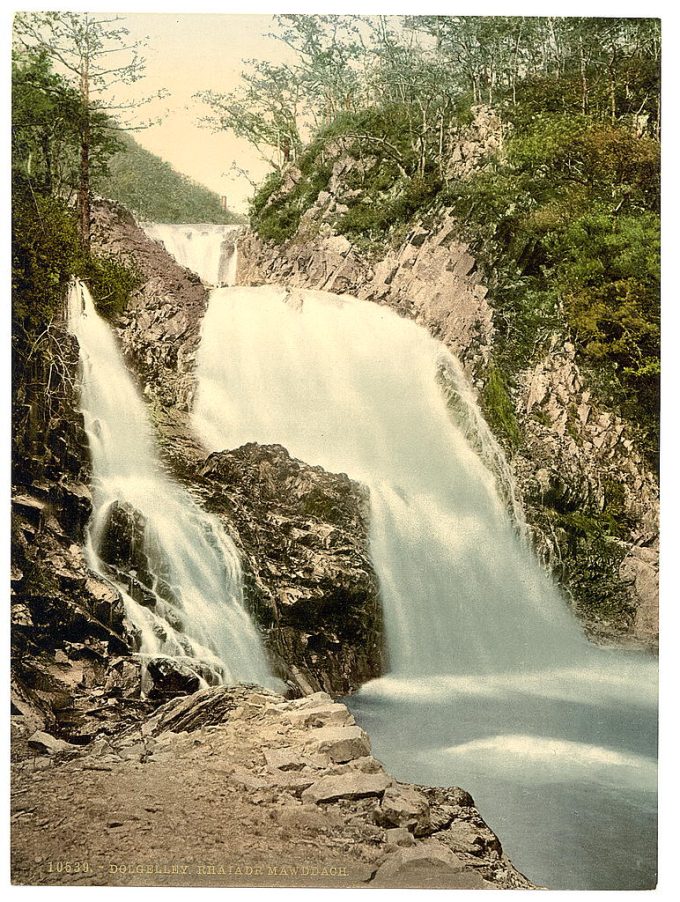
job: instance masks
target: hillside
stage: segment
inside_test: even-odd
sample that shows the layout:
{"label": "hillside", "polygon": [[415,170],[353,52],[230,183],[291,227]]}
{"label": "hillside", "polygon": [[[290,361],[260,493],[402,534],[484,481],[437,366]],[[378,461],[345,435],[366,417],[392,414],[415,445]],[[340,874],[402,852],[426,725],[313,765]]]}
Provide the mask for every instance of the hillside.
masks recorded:
{"label": "hillside", "polygon": [[129,134],[121,133],[117,136],[123,145],[122,149],[112,156],[108,162],[108,173],[100,173],[94,180],[94,189],[101,195],[122,204],[143,220],[174,223],[191,223],[206,222],[230,224],[240,222],[239,216],[229,210],[225,211],[221,209],[219,196],[173,169],[170,164],[145,149]]}

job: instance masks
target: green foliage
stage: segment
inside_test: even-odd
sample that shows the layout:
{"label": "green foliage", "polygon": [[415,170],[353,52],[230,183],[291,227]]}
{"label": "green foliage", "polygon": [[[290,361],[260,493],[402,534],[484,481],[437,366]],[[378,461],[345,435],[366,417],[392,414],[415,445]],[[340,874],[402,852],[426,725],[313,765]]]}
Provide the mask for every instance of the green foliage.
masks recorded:
{"label": "green foliage", "polygon": [[440,179],[435,172],[428,170],[423,174],[418,172],[418,160],[412,149],[408,134],[408,121],[403,107],[393,106],[383,109],[342,113],[317,135],[298,160],[299,176],[290,191],[281,191],[283,176],[277,171],[271,174],[251,201],[251,224],[265,240],[279,242],[291,238],[297,230],[302,215],[317,199],[319,192],[326,189],[336,159],[346,155],[360,162],[350,173],[342,186],[348,193],[346,200],[347,211],[337,216],[334,226],[338,232],[356,238],[376,239],[384,236],[385,232],[409,221],[414,214],[432,203],[441,187]]}
{"label": "green foliage", "polygon": [[[80,176],[79,161],[85,112],[79,93],[64,78],[53,71],[48,53],[44,50],[32,49],[14,52],[12,66],[12,170],[30,180],[35,190],[65,198],[71,198],[78,188]],[[108,116],[101,111],[93,109],[88,113],[90,171],[95,176],[106,172],[108,158],[121,147]]]}
{"label": "green foliage", "polygon": [[521,432],[516,418],[515,409],[506,383],[502,374],[496,367],[492,366],[488,370],[485,384],[480,397],[480,403],[489,424],[497,435],[504,437],[510,447],[518,447],[521,442]]}
{"label": "green foliage", "polygon": [[98,310],[105,316],[112,317],[125,310],[130,294],[138,285],[138,274],[113,257],[96,257],[82,245],[74,212],[60,200],[52,196],[36,193],[26,179],[15,176],[12,200],[12,336],[15,373],[19,374],[28,359],[34,354],[41,335],[63,320],[66,289],[73,276],[83,279],[91,288]]}
{"label": "green foliage", "polygon": [[90,290],[98,312],[107,319],[112,320],[126,309],[131,295],[141,284],[141,277],[137,270],[114,256],[100,256],[88,255],[81,265],[79,275],[87,284]]}
{"label": "green foliage", "polygon": [[605,396],[644,431],[652,458],[658,442],[659,349],[660,330],[659,293],[659,187],[658,144],[647,136],[636,137],[627,126],[559,113],[543,113],[515,126],[504,162],[446,187],[445,198],[458,214],[479,259],[487,270],[498,325],[497,364],[511,375],[531,363],[553,334],[565,333],[575,341],[583,362],[595,370]]}
{"label": "green foliage", "polygon": [[229,223],[239,222],[238,217],[231,212],[222,210],[218,195],[175,171],[171,165],[140,146],[129,134],[118,132],[121,150],[109,159],[108,172],[94,176],[93,183],[94,189],[102,195],[120,203],[144,220],[174,223],[198,223],[202,222]]}
{"label": "green foliage", "polygon": [[71,276],[79,269],[81,254],[76,224],[72,213],[55,197],[35,193],[27,180],[15,176],[12,201],[12,316],[14,349],[21,359],[28,355],[36,338],[61,314],[66,287]]}

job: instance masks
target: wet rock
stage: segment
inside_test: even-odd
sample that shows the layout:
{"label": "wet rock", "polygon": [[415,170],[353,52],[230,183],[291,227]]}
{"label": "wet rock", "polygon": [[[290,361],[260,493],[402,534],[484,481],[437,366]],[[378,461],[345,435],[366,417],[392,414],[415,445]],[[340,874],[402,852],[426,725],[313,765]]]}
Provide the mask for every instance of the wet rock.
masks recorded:
{"label": "wet rock", "polygon": [[50,501],[56,511],[60,524],[67,534],[79,540],[83,537],[84,529],[91,515],[92,509],[91,493],[88,487],[81,483],[75,483],[64,481],[52,487],[50,491]]}
{"label": "wet rock", "polygon": [[148,693],[149,697],[155,699],[166,699],[180,695],[190,695],[198,690],[202,684],[198,675],[189,667],[175,660],[167,658],[158,658],[147,661],[147,672],[153,684]]}
{"label": "wet rock", "polygon": [[129,503],[114,501],[109,510],[107,522],[102,534],[99,552],[101,558],[107,563],[127,570],[132,569],[146,570],[147,562],[144,553],[144,533],[146,521],[142,514]]}

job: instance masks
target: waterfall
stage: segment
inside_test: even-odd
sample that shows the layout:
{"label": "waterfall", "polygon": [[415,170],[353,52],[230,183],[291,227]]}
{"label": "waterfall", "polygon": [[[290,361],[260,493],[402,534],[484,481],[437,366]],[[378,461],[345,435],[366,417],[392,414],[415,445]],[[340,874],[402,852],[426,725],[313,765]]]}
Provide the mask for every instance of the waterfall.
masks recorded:
{"label": "waterfall", "polygon": [[[371,733],[374,754],[402,781],[469,788],[514,863],[538,884],[567,889],[638,889],[654,887],[656,876],[656,661],[648,654],[598,648],[588,643],[555,584],[530,550],[508,463],[483,418],[458,361],[422,328],[379,305],[327,293],[270,287],[213,289],[197,356],[194,426],[208,450],[232,449],[250,441],[283,444],[293,456],[364,482],[370,490],[370,555],[380,584],[390,673],[363,686],[348,702],[359,723]],[[201,267],[197,245],[179,235],[175,254],[197,272]]]}
{"label": "waterfall", "polygon": [[[194,413],[195,429],[209,449],[235,448],[249,441],[283,444],[293,456],[335,472],[341,471],[369,485],[371,502],[370,554],[380,583],[391,673],[406,675],[487,673],[569,663],[587,653],[587,643],[551,581],[516,532],[506,501],[499,489],[499,473],[492,463],[503,457],[482,418],[458,362],[420,326],[370,302],[313,291],[291,294],[278,287],[218,289],[212,293],[197,360],[198,390]],[[448,403],[438,377],[445,367],[449,393],[457,396],[454,410]]]}
{"label": "waterfall", "polygon": [[358,722],[370,732],[374,753],[401,780],[421,784],[466,786],[516,866],[537,883],[563,889],[625,889],[654,887],[656,876],[656,661],[647,654],[597,648],[587,642],[555,585],[528,548],[508,466],[484,420],[456,359],[421,327],[376,304],[314,291],[295,291],[269,286],[258,288],[225,288],[212,291],[197,358],[197,394],[193,416],[195,428],[208,449],[234,448],[246,442],[283,443],[293,456],[364,482],[370,489],[370,554],[379,581],[386,628],[389,674],[369,683],[347,701]]}
{"label": "waterfall", "polygon": [[215,286],[233,284],[235,280],[236,264],[236,249],[235,236],[238,226],[211,224],[180,224],[148,223],[143,225],[146,234],[152,239],[162,244],[178,263],[196,273],[205,284]]}
{"label": "waterfall", "polygon": [[[91,568],[116,584],[124,599],[126,614],[138,638],[138,652],[144,661],[152,657],[170,657],[187,665],[207,683],[252,682],[272,686],[278,684],[269,672],[259,634],[244,607],[241,570],[237,550],[217,519],[206,513],[162,471],[145,408],[126,368],[111,329],[97,314],[86,286],[75,282],[69,296],[69,326],[79,341],[81,366],[80,397],[93,466],[93,513],[88,528],[86,554]],[[102,542],[115,506],[125,505],[143,525],[143,565],[130,574],[114,573],[102,558]]]}

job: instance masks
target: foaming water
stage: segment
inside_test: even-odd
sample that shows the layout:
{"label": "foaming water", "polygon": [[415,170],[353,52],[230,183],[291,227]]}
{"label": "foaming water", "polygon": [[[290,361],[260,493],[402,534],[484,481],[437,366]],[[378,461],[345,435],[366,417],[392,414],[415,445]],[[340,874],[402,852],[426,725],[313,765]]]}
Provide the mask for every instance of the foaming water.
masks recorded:
{"label": "foaming water", "polygon": [[206,223],[202,224],[184,224],[146,223],[143,228],[150,238],[163,244],[167,251],[181,265],[196,273],[206,284],[214,286],[233,284],[235,280],[237,256],[235,237],[237,226]]}
{"label": "foaming water", "polygon": [[[503,457],[477,410],[457,361],[421,327],[373,304],[319,292],[300,292],[291,298],[281,288],[223,289],[212,292],[197,360],[198,389],[193,421],[208,449],[233,448],[250,441],[283,443],[292,455],[363,481],[371,490],[371,553],[383,597],[391,670],[408,675],[516,670],[532,666],[568,663],[587,654],[588,646],[549,578],[536,563],[508,513],[507,496],[512,494],[504,473],[487,464]],[[446,404],[438,376],[444,366],[458,399],[454,411]]]}
{"label": "foaming water", "polygon": [[201,510],[161,469],[144,405],[124,365],[116,342],[108,325],[98,315],[85,285],[73,284],[69,300],[69,326],[79,341],[81,364],[81,403],[93,464],[93,514],[89,525],[86,552],[91,568],[110,579],[112,575],[101,559],[101,543],[114,505],[125,504],[141,514],[144,524],[143,551],[147,562],[144,573],[135,574],[142,585],[143,605],[133,598],[125,573],[112,579],[124,596],[126,614],[138,633],[138,651],[142,658],[169,657],[180,660],[196,671],[206,683],[232,683],[245,681],[274,686],[259,635],[244,607],[240,564],[236,549],[217,519]]}
{"label": "foaming water", "polygon": [[394,674],[369,683],[347,701],[358,722],[371,734],[374,754],[404,781],[440,785],[460,785],[469,791],[515,865],[536,883],[555,889],[652,889],[656,880],[656,662],[647,655],[600,650],[584,667],[464,678],[442,676],[426,680],[411,680]]}
{"label": "foaming water", "polygon": [[653,886],[655,870],[656,664],[649,656],[597,650],[586,641],[554,584],[528,548],[507,465],[483,418],[457,361],[422,328],[377,305],[319,292],[263,287],[222,289],[212,292],[197,360],[196,429],[209,450],[237,447],[249,441],[282,443],[296,457],[365,482],[371,490],[370,550],[383,601],[390,675],[366,686],[347,703],[372,736],[374,751],[400,779],[469,788],[517,866],[535,881],[556,888],[639,888]]}

